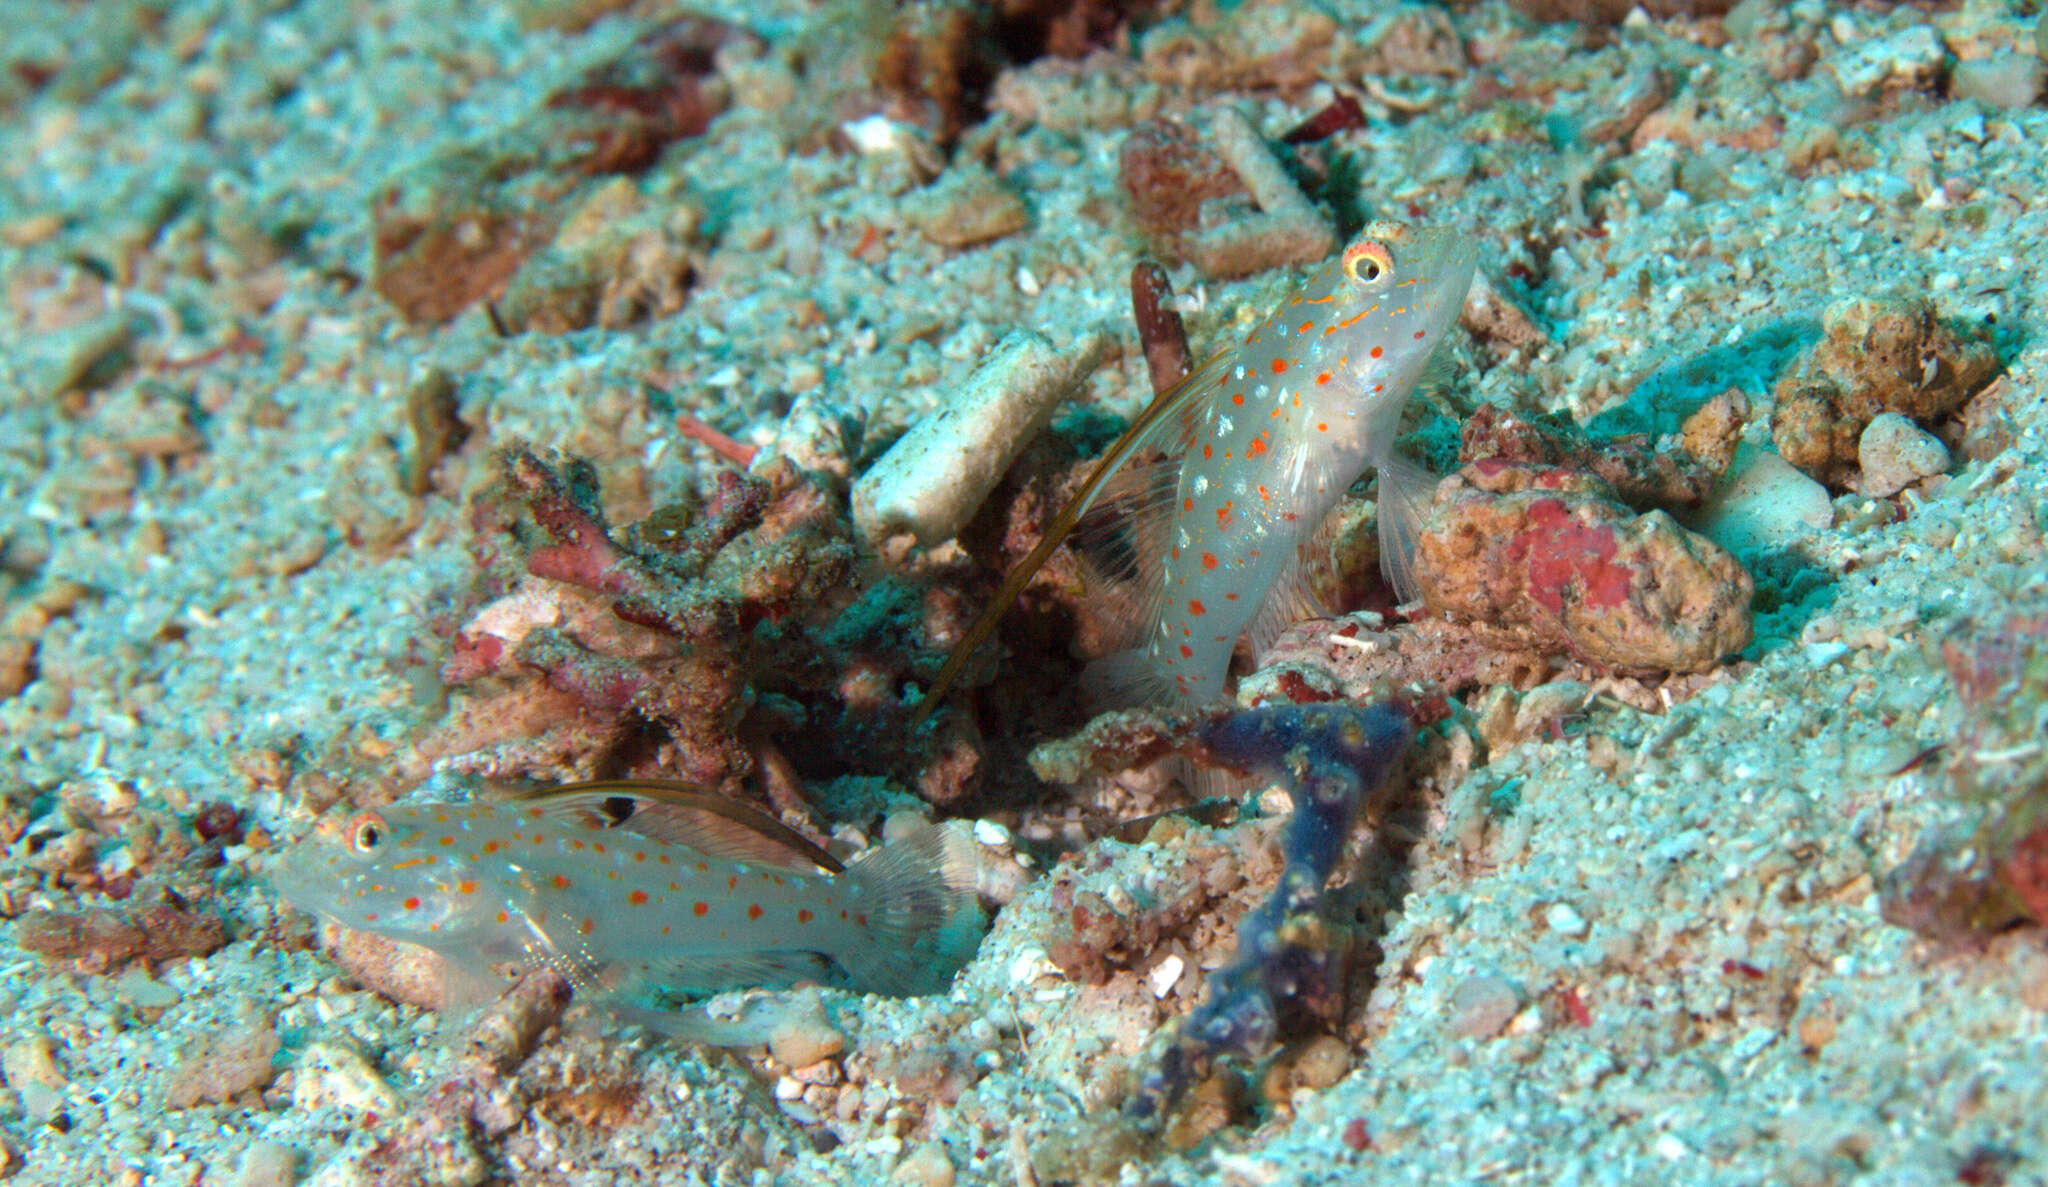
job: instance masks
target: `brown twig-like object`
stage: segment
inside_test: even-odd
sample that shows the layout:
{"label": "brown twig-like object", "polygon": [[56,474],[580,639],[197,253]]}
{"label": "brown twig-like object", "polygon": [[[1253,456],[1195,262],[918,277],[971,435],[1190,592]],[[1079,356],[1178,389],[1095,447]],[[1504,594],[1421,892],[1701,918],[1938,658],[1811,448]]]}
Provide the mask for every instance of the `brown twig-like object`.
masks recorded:
{"label": "brown twig-like object", "polygon": [[1174,294],[1166,272],[1160,264],[1147,260],[1134,265],[1130,280],[1134,319],[1143,345],[1155,395],[1163,393],[1185,378],[1191,369],[1189,347],[1181,316],[1164,303]]}

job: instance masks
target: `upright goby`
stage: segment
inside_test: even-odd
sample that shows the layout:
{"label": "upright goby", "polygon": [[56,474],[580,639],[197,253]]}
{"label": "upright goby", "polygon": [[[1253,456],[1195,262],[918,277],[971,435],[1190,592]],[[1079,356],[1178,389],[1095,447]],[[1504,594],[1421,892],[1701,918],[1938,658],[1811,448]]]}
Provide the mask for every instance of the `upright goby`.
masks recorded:
{"label": "upright goby", "polygon": [[1415,594],[1409,568],[1417,526],[1435,484],[1427,473],[1392,452],[1404,405],[1461,309],[1475,273],[1477,244],[1458,231],[1375,221],[1237,345],[1216,354],[1155,400],[1104,457],[1038,544],[1015,568],[943,668],[919,714],[927,715],[1035,572],[1071,531],[1104,577],[1133,595],[1113,613],[1129,649],[1093,664],[1086,681],[1106,703],[1198,706],[1223,697],[1231,652],[1242,634],[1261,652],[1286,626],[1315,612],[1304,578],[1303,552],[1344,491],[1370,467],[1378,469],[1382,568],[1404,601]]}

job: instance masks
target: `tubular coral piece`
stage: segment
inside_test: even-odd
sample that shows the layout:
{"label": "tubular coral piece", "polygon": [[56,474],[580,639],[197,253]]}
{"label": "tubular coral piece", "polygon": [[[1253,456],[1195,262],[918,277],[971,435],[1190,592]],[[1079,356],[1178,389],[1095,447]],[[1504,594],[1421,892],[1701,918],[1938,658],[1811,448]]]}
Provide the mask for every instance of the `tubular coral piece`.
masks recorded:
{"label": "tubular coral piece", "polygon": [[1171,1106],[1222,1057],[1256,1057],[1308,1018],[1329,1015],[1342,1006],[1342,933],[1321,917],[1325,891],[1365,797],[1383,785],[1414,730],[1405,708],[1389,705],[1266,706],[1224,717],[1199,728],[1197,738],[1214,759],[1284,781],[1297,804],[1282,840],[1286,869],[1273,894],[1241,923],[1236,956],[1211,979],[1208,997],[1187,1019],[1157,1067],[1148,1073],[1127,1108],[1135,1118],[1152,1118]]}
{"label": "tubular coral piece", "polygon": [[1198,234],[1189,245],[1188,256],[1210,276],[1224,278],[1248,275],[1268,268],[1308,263],[1327,257],[1336,245],[1335,229],[1302,192],[1250,123],[1232,107],[1219,110],[1211,123],[1216,152],[1247,187],[1262,213]]}
{"label": "tubular coral piece", "polygon": [[855,484],[852,495],[853,515],[861,534],[878,544],[904,532],[926,546],[945,542],[971,517],[1017,455],[1050,418],[1055,407],[1094,370],[1107,350],[1108,337],[1093,329],[1062,350],[1038,334],[1019,332],[1008,335],[935,414],[924,418]]}
{"label": "tubular coral piece", "polygon": [[677,413],[676,418],[677,429],[685,437],[709,448],[721,457],[742,467],[750,465],[758,452],[758,448],[742,444],[696,417],[687,413]]}
{"label": "tubular coral piece", "polygon": [[1185,378],[1191,369],[1190,350],[1181,315],[1163,303],[1174,294],[1164,267],[1152,261],[1143,261],[1133,267],[1131,278],[1133,315],[1144,350],[1155,395],[1164,393]]}

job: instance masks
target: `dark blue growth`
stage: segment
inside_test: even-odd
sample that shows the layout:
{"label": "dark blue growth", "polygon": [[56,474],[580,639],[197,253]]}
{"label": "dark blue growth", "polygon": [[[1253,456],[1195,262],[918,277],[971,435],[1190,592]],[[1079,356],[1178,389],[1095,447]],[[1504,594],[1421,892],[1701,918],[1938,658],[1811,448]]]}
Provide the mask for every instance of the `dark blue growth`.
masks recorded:
{"label": "dark blue growth", "polygon": [[1196,737],[1217,761],[1285,782],[1296,803],[1283,837],[1284,872],[1274,893],[1240,923],[1238,948],[1230,963],[1212,975],[1206,1000],[1191,1013],[1157,1068],[1149,1073],[1128,1107],[1137,1117],[1150,1117],[1169,1107],[1222,1056],[1256,1057],[1270,1050],[1278,1036],[1341,1009],[1343,950],[1321,913],[1325,887],[1338,862],[1365,796],[1382,785],[1411,739],[1415,728],[1404,710],[1390,705],[1317,704],[1264,707],[1231,715],[1203,726]]}

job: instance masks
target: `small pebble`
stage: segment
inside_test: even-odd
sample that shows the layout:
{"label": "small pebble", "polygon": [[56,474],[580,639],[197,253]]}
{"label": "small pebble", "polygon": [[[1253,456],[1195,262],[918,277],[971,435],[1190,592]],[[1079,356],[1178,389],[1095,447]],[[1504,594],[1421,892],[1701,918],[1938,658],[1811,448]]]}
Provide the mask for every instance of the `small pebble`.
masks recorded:
{"label": "small pebble", "polygon": [[1952,460],[1945,446],[1906,417],[1896,413],[1885,413],[1874,418],[1859,439],[1858,456],[1862,471],[1861,493],[1872,498],[1888,497],[1924,478],[1948,472]]}
{"label": "small pebble", "polygon": [[258,1141],[251,1144],[244,1153],[233,1183],[235,1187],[292,1187],[298,1180],[296,1151],[290,1146],[275,1141]]}
{"label": "small pebble", "polygon": [[1586,933],[1587,923],[1577,910],[1567,903],[1560,902],[1552,905],[1545,911],[1545,923],[1550,930],[1559,934],[1569,936],[1578,936]]}
{"label": "small pebble", "polygon": [[1507,980],[1497,975],[1483,974],[1467,978],[1453,990],[1446,1032],[1453,1038],[1489,1039],[1500,1033],[1514,1017],[1520,1007],[1517,992]]}
{"label": "small pebble", "polygon": [[2041,92],[2045,66],[2040,58],[2011,53],[1957,63],[1952,72],[1950,86],[1952,94],[1959,99],[1973,99],[1990,107],[2012,110],[2030,106]]}
{"label": "small pebble", "polygon": [[920,1187],[952,1187],[956,1178],[956,1171],[942,1144],[935,1141],[923,1143],[909,1153],[892,1173],[892,1179]]}
{"label": "small pebble", "polygon": [[824,1019],[821,1011],[801,1011],[783,1022],[769,1037],[768,1044],[771,1054],[789,1068],[804,1068],[837,1055],[845,1049],[845,1036]]}
{"label": "small pebble", "polygon": [[1178,982],[1185,968],[1185,962],[1177,955],[1169,954],[1157,963],[1148,974],[1148,979],[1153,996],[1157,999],[1164,999]]}

